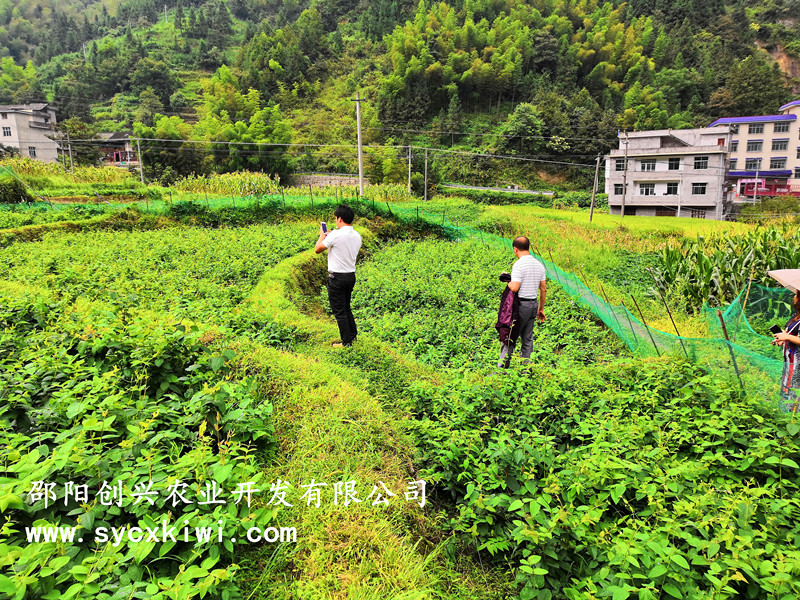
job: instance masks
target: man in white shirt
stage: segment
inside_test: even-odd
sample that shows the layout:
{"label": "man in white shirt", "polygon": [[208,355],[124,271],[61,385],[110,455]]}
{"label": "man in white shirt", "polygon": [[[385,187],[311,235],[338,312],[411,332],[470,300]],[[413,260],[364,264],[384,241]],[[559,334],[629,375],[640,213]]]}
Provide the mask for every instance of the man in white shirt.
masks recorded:
{"label": "man in white shirt", "polygon": [[520,236],[513,241],[513,251],[518,260],[512,265],[511,280],[507,285],[510,290],[517,293],[519,300],[519,318],[512,330],[508,342],[502,344],[499,367],[507,367],[518,337],[522,337],[521,354],[524,360],[528,361],[532,352],[532,343],[534,323],[537,318],[541,322],[545,321],[544,309],[546,293],[546,273],[543,264],[530,255],[530,243],[528,237]]}
{"label": "man in white shirt", "polygon": [[348,206],[339,204],[334,213],[337,230],[324,232],[320,227],[320,236],[315,246],[315,253],[321,253],[328,249],[328,267],[329,275],[327,283],[329,301],[340,332],[341,343],[333,344],[337,347],[350,347],[358,334],[351,307],[351,296],[355,283],[356,259],[362,244],[361,235],[353,229],[354,211]]}

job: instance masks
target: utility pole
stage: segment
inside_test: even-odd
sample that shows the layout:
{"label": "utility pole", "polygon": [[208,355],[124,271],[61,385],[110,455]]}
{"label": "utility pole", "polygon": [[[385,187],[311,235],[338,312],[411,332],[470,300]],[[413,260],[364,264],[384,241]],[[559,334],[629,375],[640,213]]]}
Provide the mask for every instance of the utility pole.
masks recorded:
{"label": "utility pole", "polygon": [[74,172],[73,156],[71,146],[71,144],[68,131],[66,132],[67,138],[68,147],[70,162],[70,170]]}
{"label": "utility pole", "polygon": [[625,131],[625,138],[624,142],[625,146],[624,160],[623,179],[623,192],[621,208],[621,218],[624,218],[625,210],[625,205],[627,193],[627,184],[628,162],[628,133],[629,132]]}
{"label": "utility pole", "polygon": [[682,188],[683,182],[683,177],[681,173],[679,181],[679,189],[678,202],[676,218],[680,218],[681,216],[681,203],[683,187]]}
{"label": "utility pole", "polygon": [[139,163],[140,171],[140,179],[143,186],[145,183],[143,173],[143,164],[140,146],[140,140],[138,139],[136,140],[137,146],[137,151]]}
{"label": "utility pole", "polygon": [[85,41],[82,45],[83,49],[84,58],[85,62],[87,58],[86,50],[86,46]]}
{"label": "utility pole", "polygon": [[596,195],[598,186],[601,155],[598,153],[596,161],[596,169],[594,179],[593,190],[591,199],[590,210],[590,215],[589,222],[592,222],[595,200]]}
{"label": "utility pole", "polygon": [[424,201],[427,202],[428,198],[428,151],[426,148],[425,153],[425,157],[424,180]]}
{"label": "utility pole", "polygon": [[360,197],[364,195],[363,168],[362,138],[361,129],[360,106],[360,101],[361,101],[359,92],[357,90],[356,100],[357,132],[358,153],[359,173],[359,195]]}
{"label": "utility pole", "polygon": [[409,144],[408,149],[408,193],[410,197],[412,190],[411,187],[412,162],[412,156],[411,147]]}
{"label": "utility pole", "polygon": [[165,26],[167,23],[167,6],[165,3],[164,8],[164,16]]}
{"label": "utility pole", "polygon": [[760,164],[760,160],[759,160],[756,172],[754,187],[753,196],[753,204],[757,203],[756,202],[756,198],[758,186],[759,176]]}

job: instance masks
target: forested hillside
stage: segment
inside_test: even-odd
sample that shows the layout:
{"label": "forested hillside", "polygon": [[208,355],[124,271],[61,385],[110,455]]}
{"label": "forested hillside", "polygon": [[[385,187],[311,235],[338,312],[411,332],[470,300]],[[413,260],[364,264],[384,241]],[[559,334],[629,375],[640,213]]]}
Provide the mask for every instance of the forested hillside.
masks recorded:
{"label": "forested hillside", "polygon": [[[533,2],[474,0],[443,2],[295,0],[172,0],[165,6],[152,0],[20,0],[0,0],[0,97],[2,101],[49,100],[59,105],[62,121],[73,117],[94,131],[133,130],[139,136],[177,141],[146,148],[153,176],[245,167],[284,173],[294,168],[352,171],[354,156],[349,150],[292,152],[282,145],[265,150],[244,146],[207,146],[204,153],[177,140],[325,144],[353,142],[354,106],[350,100],[358,89],[364,99],[365,140],[374,145],[424,145],[585,163],[614,144],[617,130],[704,126],[719,116],[773,113],[800,88],[784,71],[800,62],[800,0],[768,0],[754,3],[694,0],[652,1],[541,0]],[[376,181],[403,181],[402,151],[384,147],[368,153],[370,177]],[[442,158],[431,176],[479,178],[488,171],[499,180],[496,167]]]}

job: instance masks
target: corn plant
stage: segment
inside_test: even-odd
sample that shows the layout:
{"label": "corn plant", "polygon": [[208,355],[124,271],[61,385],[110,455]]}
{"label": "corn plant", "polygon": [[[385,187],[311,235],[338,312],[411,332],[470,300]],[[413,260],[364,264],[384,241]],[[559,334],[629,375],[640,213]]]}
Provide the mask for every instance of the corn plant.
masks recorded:
{"label": "corn plant", "polygon": [[797,268],[800,264],[800,231],[772,227],[764,229],[760,228],[741,235],[733,236],[722,234],[683,240],[680,246],[664,248],[661,254],[660,277],[662,289],[683,297],[686,310],[697,311],[706,303],[711,306],[719,306],[732,300],[747,284],[751,277],[756,282],[766,285],[775,284],[766,272],[775,269]]}

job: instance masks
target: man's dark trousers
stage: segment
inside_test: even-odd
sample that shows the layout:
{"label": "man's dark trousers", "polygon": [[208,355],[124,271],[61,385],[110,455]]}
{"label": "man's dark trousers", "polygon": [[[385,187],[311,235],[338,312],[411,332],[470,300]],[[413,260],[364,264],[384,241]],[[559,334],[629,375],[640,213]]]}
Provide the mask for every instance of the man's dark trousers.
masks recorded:
{"label": "man's dark trousers", "polygon": [[357,336],[357,329],[351,308],[351,296],[356,280],[355,273],[330,273],[327,284],[329,301],[333,315],[336,319],[340,334],[341,340],[344,345],[350,345]]}
{"label": "man's dark trousers", "polygon": [[516,345],[518,338],[522,337],[521,348],[521,355],[524,362],[529,362],[533,347],[532,341],[533,335],[533,331],[536,321],[539,305],[537,300],[525,300],[521,299],[519,305],[519,314],[518,321],[512,329],[508,343],[501,348],[500,366],[507,368],[510,364],[511,355]]}

